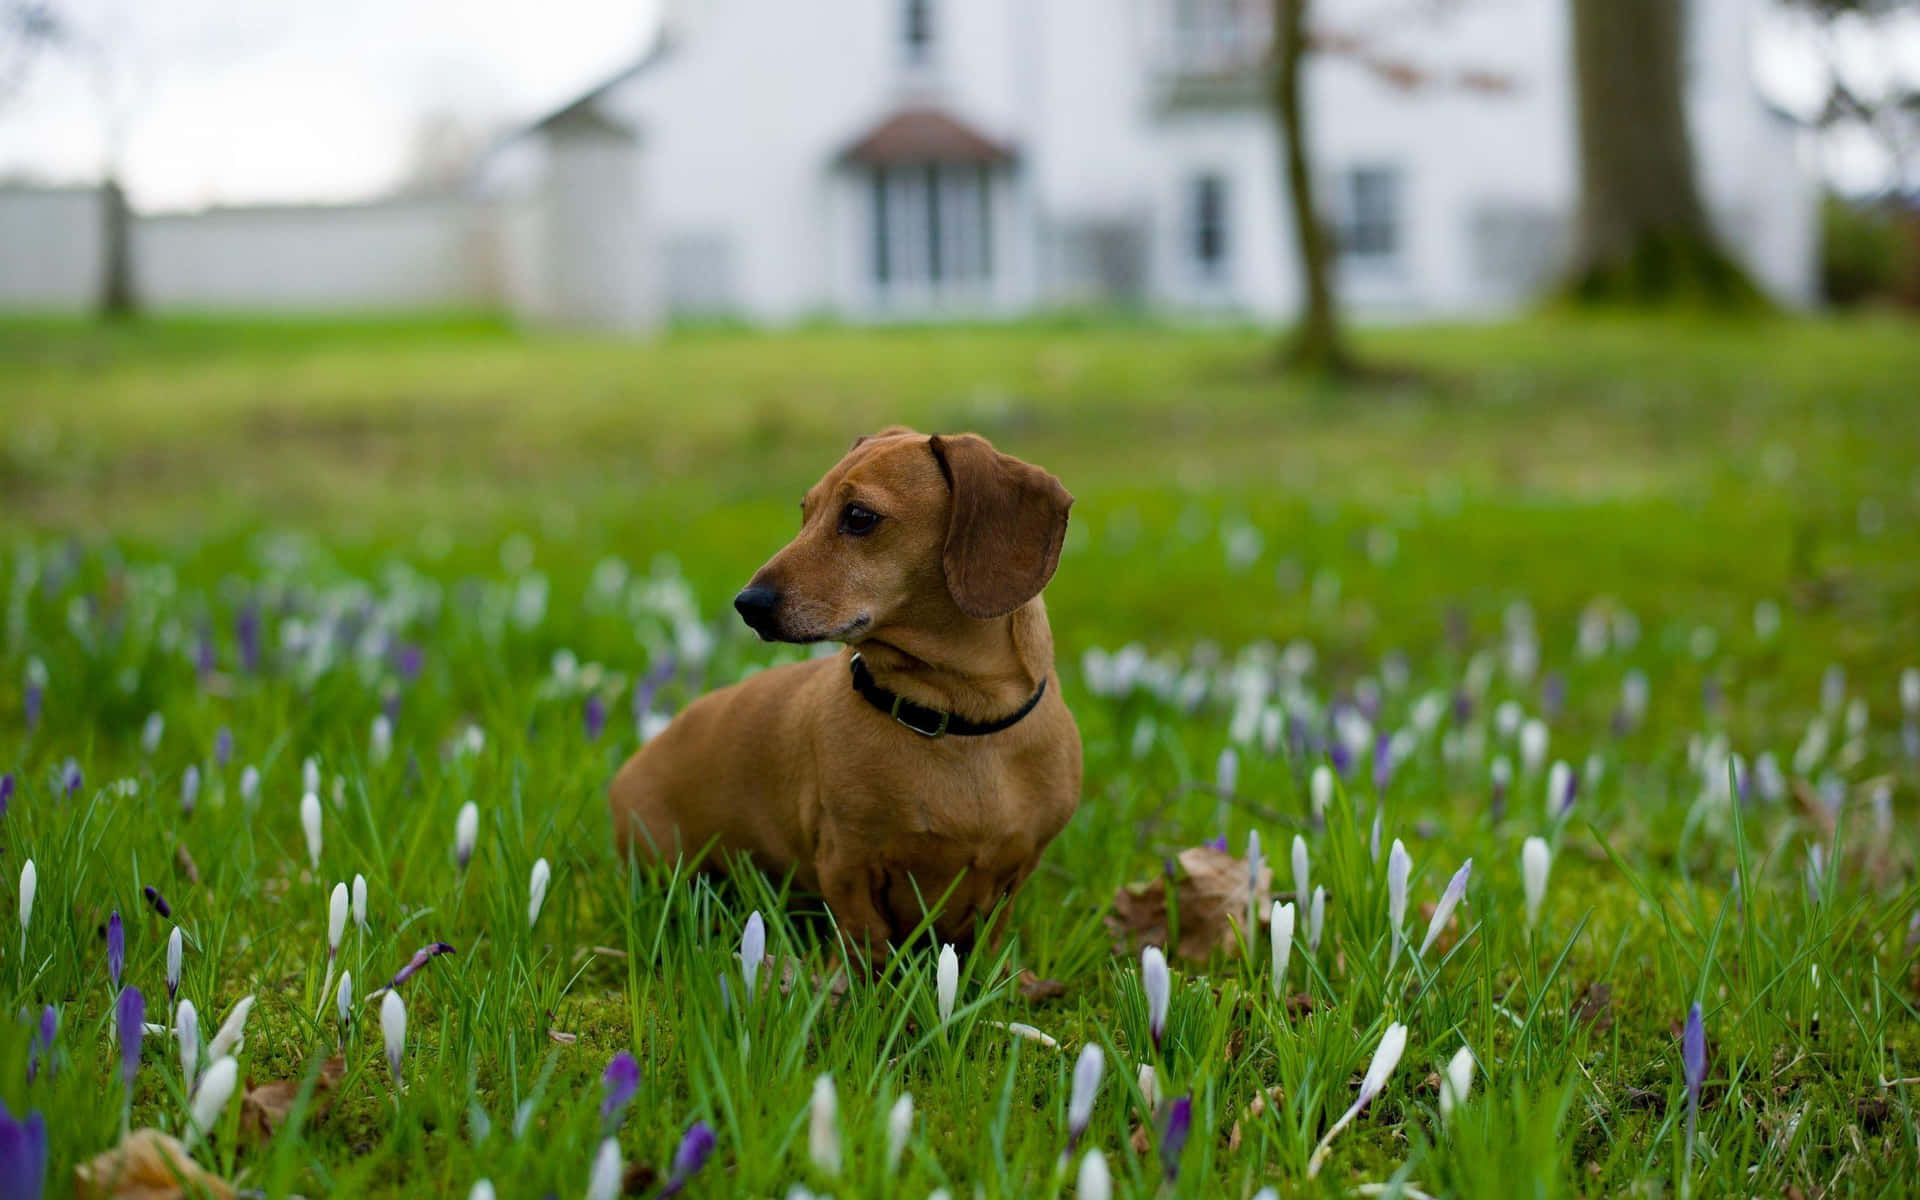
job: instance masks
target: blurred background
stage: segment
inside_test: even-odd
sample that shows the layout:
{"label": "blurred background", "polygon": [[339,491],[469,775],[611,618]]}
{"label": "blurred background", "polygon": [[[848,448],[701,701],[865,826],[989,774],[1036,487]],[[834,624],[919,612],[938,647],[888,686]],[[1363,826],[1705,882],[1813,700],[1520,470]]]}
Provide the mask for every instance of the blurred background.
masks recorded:
{"label": "blurred background", "polygon": [[[1338,305],[1362,322],[1477,319],[1517,313],[1647,228],[1713,237],[1766,300],[1779,307],[1920,302],[1914,153],[1920,121],[1920,18],[1912,4],[1872,0],[831,0],[799,5],[747,0],[345,0],[179,0],[0,0],[0,309],[36,313],[497,313],[519,324],[648,333],[670,322],[1017,318],[1076,309],[1286,322],[1336,279]],[[1318,213],[1319,252],[1302,249],[1298,212]]]}

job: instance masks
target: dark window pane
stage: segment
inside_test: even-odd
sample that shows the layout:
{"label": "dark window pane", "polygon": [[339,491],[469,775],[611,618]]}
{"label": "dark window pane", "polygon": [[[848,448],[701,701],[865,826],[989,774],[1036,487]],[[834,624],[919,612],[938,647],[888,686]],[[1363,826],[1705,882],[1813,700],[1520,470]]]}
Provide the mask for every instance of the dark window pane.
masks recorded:
{"label": "dark window pane", "polygon": [[889,233],[888,191],[886,172],[880,168],[872,172],[873,275],[877,283],[886,284],[891,276]]}

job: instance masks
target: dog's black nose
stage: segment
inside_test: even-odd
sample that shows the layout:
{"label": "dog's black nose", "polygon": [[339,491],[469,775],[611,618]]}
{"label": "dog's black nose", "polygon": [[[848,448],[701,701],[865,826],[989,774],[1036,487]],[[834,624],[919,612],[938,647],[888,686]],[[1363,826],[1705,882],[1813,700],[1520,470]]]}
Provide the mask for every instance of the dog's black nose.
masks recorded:
{"label": "dog's black nose", "polygon": [[776,610],[780,597],[776,590],[762,586],[750,586],[739,592],[734,601],[734,606],[749,627],[764,637],[769,635],[774,623]]}

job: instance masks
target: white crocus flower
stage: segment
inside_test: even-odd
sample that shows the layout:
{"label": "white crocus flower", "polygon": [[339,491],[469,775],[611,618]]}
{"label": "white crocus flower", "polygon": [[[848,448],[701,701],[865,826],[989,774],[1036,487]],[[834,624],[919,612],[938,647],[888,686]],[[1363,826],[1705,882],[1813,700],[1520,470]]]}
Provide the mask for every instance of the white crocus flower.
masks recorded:
{"label": "white crocus flower", "polygon": [[1451,915],[1463,899],[1471,873],[1472,859],[1468,858],[1450,880],[1435,907],[1425,936],[1417,956],[1422,958],[1434,944]]}
{"label": "white crocus flower", "polygon": [[356,873],[352,883],[351,898],[351,912],[354,924],[364,934],[367,929],[368,903],[368,888],[364,875]]}
{"label": "white crocus flower", "polygon": [[351,1010],[353,995],[351,971],[343,971],[336,995],[336,1008],[343,1034],[351,1023]]}
{"label": "white crocus flower", "polygon": [[1310,870],[1308,847],[1303,836],[1296,834],[1292,842],[1291,859],[1296,895],[1296,903],[1301,911],[1307,910],[1310,902],[1311,891],[1309,874]]}
{"label": "white crocus flower", "polygon": [[238,1076],[237,1060],[230,1056],[217,1057],[209,1068],[192,1097],[188,1130],[184,1143],[190,1147],[197,1139],[213,1129],[218,1123],[236,1087]]}
{"label": "white crocus flower", "polygon": [[1551,864],[1551,853],[1545,840],[1537,836],[1526,838],[1522,850],[1522,873],[1528,929],[1536,927],[1546,892]]}
{"label": "white crocus flower", "polygon": [[1475,1059],[1469,1047],[1463,1046],[1449,1062],[1441,1079],[1439,1095],[1439,1109],[1443,1124],[1450,1120],[1453,1110],[1465,1102],[1470,1090],[1475,1068]]}
{"label": "white crocus flower", "polygon": [[304,833],[311,868],[317,870],[322,850],[321,806],[316,791],[310,790],[303,794],[300,804],[300,817]]}
{"label": "white crocus flower", "polygon": [[197,1012],[190,999],[182,998],[177,1005],[174,1020],[174,1031],[179,1050],[182,1072],[187,1090],[191,1093],[196,1079],[200,1051]]}
{"label": "white crocus flower", "polygon": [[939,953],[936,971],[936,1002],[940,1022],[944,1025],[951,1021],[957,995],[958,979],[958,964],[956,951],[951,944],[943,945]]}
{"label": "white crocus flower", "polygon": [[336,883],[330,895],[328,915],[328,956],[330,965],[336,955],[344,934],[349,913],[350,899],[348,886],[344,883]]}
{"label": "white crocus flower", "polygon": [[1321,943],[1324,926],[1326,891],[1324,885],[1316,885],[1313,892],[1308,925],[1308,945],[1310,953],[1317,954]]}
{"label": "white crocus flower", "polygon": [[1536,774],[1545,762],[1549,744],[1549,731],[1544,722],[1537,718],[1531,718],[1520,729],[1520,749],[1523,769],[1530,775]]}
{"label": "white crocus flower", "polygon": [[321,786],[321,773],[317,757],[310,755],[303,760],[302,769],[302,784],[304,792],[317,794]]}
{"label": "white crocus flower", "polygon": [[1270,920],[1271,964],[1271,985],[1275,1000],[1281,999],[1285,991],[1285,983],[1291,952],[1296,920],[1296,909],[1294,904],[1275,901],[1272,906]]}
{"label": "white crocus flower", "polygon": [[[1334,794],[1334,776],[1330,767],[1324,762],[1315,766],[1310,777],[1310,793],[1311,811],[1316,820],[1322,820],[1331,804]],[[1304,846],[1304,843],[1297,840],[1297,844]]]}
{"label": "white crocus flower", "polygon": [[170,998],[177,992],[181,978],[183,962],[183,937],[180,929],[176,924],[169,934],[166,951],[165,977]]}
{"label": "white crocus flower", "polygon": [[624,1166],[617,1137],[608,1137],[602,1141],[595,1156],[586,1193],[587,1200],[617,1200],[621,1193]]}
{"label": "white crocus flower", "polygon": [[809,1157],[815,1168],[830,1176],[837,1176],[841,1168],[841,1151],[837,1112],[837,1097],[831,1076],[824,1074],[816,1079],[812,1090],[809,1119]]}
{"label": "white crocus flower", "polygon": [[1069,1154],[1089,1125],[1104,1070],[1104,1053],[1097,1044],[1089,1042],[1077,1058],[1073,1074],[1068,1113]]}
{"label": "white crocus flower", "polygon": [[1152,1064],[1142,1064],[1137,1072],[1136,1085],[1149,1112],[1158,1112],[1160,1101],[1157,1073]]}
{"label": "white crocus flower", "polygon": [[244,1047],[244,1035],[246,1022],[256,998],[250,994],[240,999],[232,1008],[206,1049],[209,1060],[238,1054]]}
{"label": "white crocus flower", "polygon": [[1143,949],[1141,964],[1141,985],[1145,997],[1151,1038],[1157,1050],[1164,1037],[1170,1001],[1170,974],[1164,954],[1159,947],[1149,945]]}
{"label": "white crocus flower", "polygon": [[475,802],[467,801],[457,813],[455,828],[455,841],[456,861],[461,869],[465,870],[471,859],[477,844],[479,815]]}
{"label": "white crocus flower", "polygon": [[239,789],[242,801],[249,808],[257,801],[261,777],[258,768],[251,764],[243,768],[239,780]]}
{"label": "white crocus flower", "polygon": [[392,750],[393,727],[392,721],[384,712],[376,715],[372,723],[370,737],[370,759],[374,765],[384,764],[389,758]]}
{"label": "white crocus flower", "polygon": [[388,989],[383,996],[381,1006],[381,1024],[385,1050],[395,1086],[399,1087],[402,1080],[402,1060],[404,1052],[407,1017],[404,1004],[398,991]]}
{"label": "white crocus flower", "polygon": [[757,909],[747,919],[742,933],[740,956],[745,986],[746,1000],[750,1006],[754,998],[758,974],[764,960],[766,951],[766,937],[764,921]]}
{"label": "white crocus flower", "polygon": [[551,868],[547,860],[543,856],[535,862],[531,872],[529,890],[528,921],[530,929],[536,924],[542,910],[551,878]]}
{"label": "white crocus flower", "polygon": [[1355,1102],[1325,1134],[1309,1160],[1308,1177],[1317,1176],[1329,1152],[1332,1139],[1343,1129],[1382,1091],[1405,1050],[1408,1031],[1404,1024],[1394,1023],[1388,1027],[1368,1067]]}
{"label": "white crocus flower", "polygon": [[18,911],[23,955],[37,891],[37,870],[33,861],[29,859],[24,862],[20,875]]}
{"label": "white crocus flower", "polygon": [[1391,943],[1389,966],[1391,972],[1401,950],[1405,937],[1404,928],[1411,868],[1411,859],[1401,840],[1396,838],[1393,842],[1388,856],[1387,877]]}
{"label": "white crocus flower", "polygon": [[1082,1159],[1077,1175],[1077,1194],[1078,1200],[1111,1200],[1112,1186],[1109,1168],[1103,1153],[1097,1149],[1090,1149]]}
{"label": "white crocus flower", "polygon": [[897,1172],[911,1132],[914,1114],[914,1103],[911,1093],[903,1093],[890,1108],[887,1123],[886,1161],[889,1175]]}

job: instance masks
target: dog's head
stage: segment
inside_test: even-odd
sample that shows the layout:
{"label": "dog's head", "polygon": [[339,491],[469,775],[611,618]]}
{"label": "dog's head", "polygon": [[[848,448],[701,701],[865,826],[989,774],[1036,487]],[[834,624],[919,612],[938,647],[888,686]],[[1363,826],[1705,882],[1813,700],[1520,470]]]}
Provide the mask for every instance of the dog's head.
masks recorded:
{"label": "dog's head", "polygon": [[1049,472],[1000,452],[978,435],[926,436],[895,426],[856,441],[841,461],[804,495],[800,534],[760,569],[734,602],[745,622],[765,640],[795,642],[839,641],[852,643],[886,627],[943,628],[961,616],[986,620],[1011,613],[1041,593],[1057,567],[1072,498]]}

